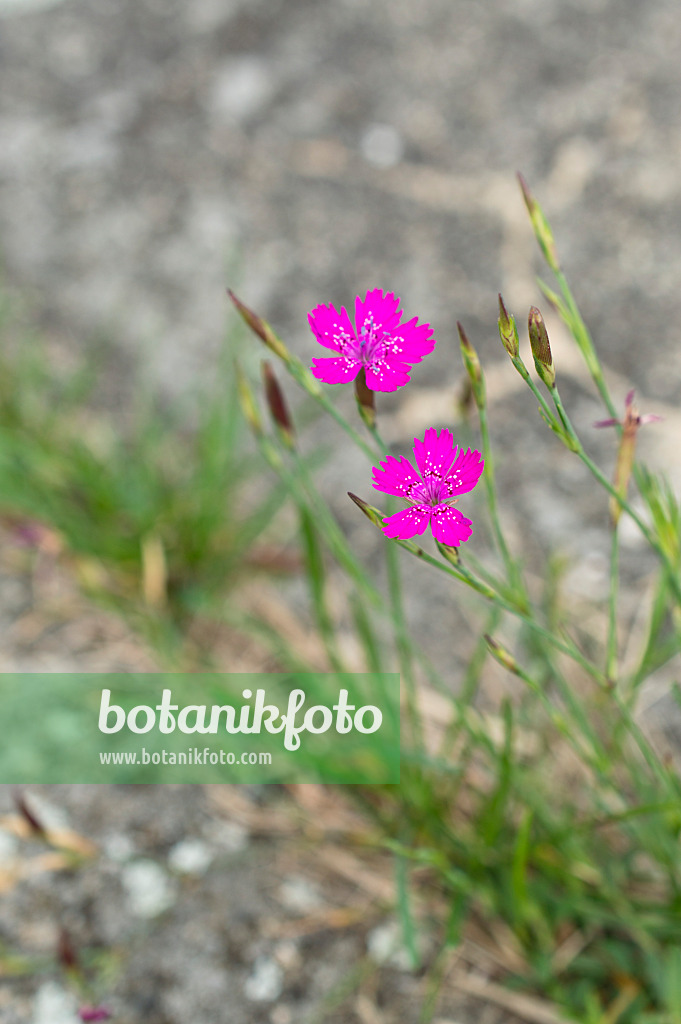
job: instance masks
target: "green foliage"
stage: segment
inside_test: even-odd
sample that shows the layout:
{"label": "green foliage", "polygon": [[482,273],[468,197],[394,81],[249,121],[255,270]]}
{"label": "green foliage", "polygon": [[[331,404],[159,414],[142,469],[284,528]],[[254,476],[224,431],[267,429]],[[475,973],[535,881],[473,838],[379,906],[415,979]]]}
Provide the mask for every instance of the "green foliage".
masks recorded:
{"label": "green foliage", "polygon": [[[59,373],[49,360],[44,344],[24,333],[0,351],[0,512],[21,526],[21,520],[36,521],[56,533],[68,559],[89,593],[126,616],[171,660],[178,654],[195,616],[214,614],[251,564],[252,547],[282,503],[278,486],[245,508],[244,490],[258,468],[243,432],[227,348],[221,358],[208,393],[195,400],[164,404],[158,397],[137,391],[125,405],[125,415],[96,408],[95,396],[101,376],[91,363],[73,371]],[[18,329],[7,309],[1,327],[6,338]]]}
{"label": "green foliage", "polygon": [[[680,1024],[681,1008],[681,782],[673,765],[661,758],[639,725],[635,703],[642,684],[681,650],[681,507],[668,482],[632,460],[637,424],[614,425],[620,439],[619,478],[613,483],[585,450],[559,394],[560,365],[538,385],[520,358],[514,319],[500,300],[500,335],[512,365],[525,382],[545,422],[602,489],[604,517],[609,507],[612,534],[609,596],[600,616],[604,625],[601,641],[579,639],[567,603],[562,600],[560,556],[549,553],[542,586],[530,585],[517,554],[512,555],[504,534],[503,502],[494,477],[483,372],[466,340],[463,362],[478,384],[480,443],[486,461],[483,488],[491,536],[498,555],[496,567],[483,566],[470,550],[440,550],[440,559],[412,541],[386,540],[388,594],[376,602],[373,575],[364,570],[336,528],[309,476],[303,488],[284,450],[269,459],[301,511],[313,603],[330,658],[334,626],[324,599],[323,555],[353,573],[355,634],[368,668],[377,664],[379,634],[381,664],[399,664],[405,685],[409,745],[403,749],[402,784],[360,795],[364,806],[374,815],[396,857],[396,904],[407,947],[415,958],[421,926],[418,897],[424,876],[446,895],[440,955],[436,957],[421,1016],[424,1023],[435,1015],[446,950],[461,942],[471,919],[486,927],[509,986],[553,1001],[557,1014],[584,1024]],[[463,585],[467,609],[480,609],[479,639],[473,646],[456,696],[409,635],[403,607],[399,548],[419,559],[413,571],[437,570]],[[619,608],[619,521],[625,515],[634,523],[658,560],[658,575],[640,648],[623,662]],[[540,285],[565,321],[610,419],[618,416],[591,338],[561,268],[548,221],[522,181],[534,231],[555,280],[555,288]],[[286,347],[283,365],[313,401],[334,418],[371,465],[386,454],[377,419],[362,437]],[[452,715],[438,750],[424,741],[417,685],[426,680],[448,696]],[[509,672],[509,696],[497,710],[474,708],[492,667],[491,656]],[[351,495],[372,526],[381,529],[381,511]],[[646,511],[640,514],[626,492],[635,485]],[[260,338],[276,338],[270,326],[257,317]]]}

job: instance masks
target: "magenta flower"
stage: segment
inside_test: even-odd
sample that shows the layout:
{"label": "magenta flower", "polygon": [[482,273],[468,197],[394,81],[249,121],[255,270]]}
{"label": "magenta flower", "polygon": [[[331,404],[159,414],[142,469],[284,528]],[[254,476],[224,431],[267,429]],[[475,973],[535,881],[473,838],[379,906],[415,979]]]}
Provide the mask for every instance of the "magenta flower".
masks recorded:
{"label": "magenta flower", "polygon": [[476,486],[485,465],[479,451],[469,449],[465,451],[454,445],[452,433],[445,428],[438,433],[433,427],[425,431],[424,441],[414,438],[414,456],[419,473],[406,458],[389,457],[373,470],[374,486],[377,490],[405,498],[411,503],[409,507],[383,520],[385,536],[407,539],[424,533],[429,523],[436,541],[454,548],[470,538],[473,524],[451,505],[458,495],[468,492]]}
{"label": "magenta flower", "polygon": [[418,325],[416,317],[406,323],[401,323],[402,311],[399,307],[400,301],[393,293],[384,294],[380,289],[367,292],[366,299],[356,298],[354,327],[344,307],[338,312],[334,306],[318,305],[308,316],[311,329],[320,344],[338,353],[336,357],[314,359],[311,369],[317,379],[329,384],[350,382],[364,367],[367,387],[375,391],[390,392],[408,383],[411,366],[433,350],[436,343],[429,324]]}
{"label": "magenta flower", "polygon": [[616,418],[610,418],[595,422],[592,426],[599,428],[613,426],[618,424],[629,430],[635,430],[640,426],[655,422],[661,422],[663,418],[654,414],[650,414],[640,415],[634,404],[635,390],[631,389],[628,393],[625,399],[625,417],[623,421]]}
{"label": "magenta flower", "polygon": [[102,1022],[110,1020],[112,1015],[110,1010],[103,1006],[83,1006],[78,1012],[80,1019],[86,1024],[90,1024],[90,1022]]}

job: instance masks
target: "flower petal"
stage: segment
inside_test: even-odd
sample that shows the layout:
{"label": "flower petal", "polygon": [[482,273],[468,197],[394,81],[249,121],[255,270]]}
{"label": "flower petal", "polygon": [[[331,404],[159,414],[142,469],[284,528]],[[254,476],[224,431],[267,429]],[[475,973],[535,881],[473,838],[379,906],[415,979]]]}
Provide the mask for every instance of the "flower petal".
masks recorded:
{"label": "flower petal", "polygon": [[412,465],[405,457],[396,458],[390,455],[386,460],[380,463],[380,468],[373,468],[374,488],[385,493],[396,495],[402,497],[409,497],[412,488],[422,486],[422,482]]}
{"label": "flower petal", "polygon": [[333,305],[319,305],[308,314],[308,322],[318,342],[328,348],[344,353],[356,351],[357,341],[353,326],[344,307],[338,312]]}
{"label": "flower petal", "polygon": [[415,505],[401,511],[389,517],[383,519],[384,526],[383,531],[386,537],[407,539],[424,533],[431,518],[432,509],[427,506]]}
{"label": "flower petal", "polygon": [[384,358],[380,358],[367,365],[365,374],[367,387],[371,390],[383,392],[392,392],[408,383],[410,379],[408,371],[410,367],[405,363],[398,361],[388,361]]}
{"label": "flower petal", "polygon": [[446,427],[438,433],[435,428],[430,428],[425,431],[424,440],[414,439],[414,456],[421,475],[425,481],[434,477],[440,480],[444,479],[452,463],[457,449],[453,441],[453,435]]}
{"label": "flower petal", "polygon": [[468,540],[472,533],[472,521],[463,516],[457,509],[447,505],[442,504],[432,508],[430,521],[433,535],[438,542],[449,546],[456,547]]}
{"label": "flower petal", "polygon": [[357,375],[361,366],[360,362],[349,358],[339,357],[337,358],[322,358],[314,359],[311,368],[311,372],[318,380],[330,384],[343,383],[353,380]]}
{"label": "flower petal", "polygon": [[399,307],[400,299],[392,293],[385,294],[379,289],[368,291],[364,300],[357,297],[355,303],[355,320],[357,335],[365,333],[368,328],[373,327],[375,333],[392,331],[400,322],[401,314]]}
{"label": "flower petal", "polygon": [[386,343],[389,349],[405,361],[412,364],[418,362],[426,355],[433,351],[436,344],[436,339],[432,337],[432,329],[429,324],[418,325],[416,316],[410,321],[396,327],[392,330],[390,339],[386,339]]}
{"label": "flower petal", "polygon": [[469,449],[465,452],[460,448],[458,455],[446,476],[445,483],[449,496],[465,493],[471,490],[476,486],[484,468],[484,462],[479,451]]}

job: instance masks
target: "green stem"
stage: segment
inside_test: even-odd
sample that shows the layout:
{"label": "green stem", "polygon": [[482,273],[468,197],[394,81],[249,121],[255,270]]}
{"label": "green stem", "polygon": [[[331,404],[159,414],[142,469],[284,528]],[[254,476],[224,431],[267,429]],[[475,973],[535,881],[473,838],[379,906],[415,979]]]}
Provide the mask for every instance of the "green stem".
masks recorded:
{"label": "green stem", "polygon": [[421,729],[417,698],[411,645],[408,641],[408,627],[404,610],[401,576],[397,549],[386,537],[386,561],[390,610],[393,623],[401,675],[404,681],[408,712],[413,741],[418,742],[421,738]]}
{"label": "green stem", "polygon": [[[460,691],[455,698],[456,713],[444,734],[439,753],[443,757],[452,749],[466,723],[466,711],[472,703],[480,683],[481,672],[488,654],[488,647],[483,633],[478,641],[469,660]],[[490,610],[484,633],[492,634],[496,631],[501,615],[501,611],[497,606],[493,606]]]}
{"label": "green stem", "polygon": [[466,584],[483,597],[514,616],[527,625],[529,629],[545,640],[557,650],[571,658],[592,678],[602,687],[607,686],[607,681],[602,673],[584,657],[573,643],[565,643],[542,626],[532,617],[488,585],[471,574],[461,565],[455,567],[448,563],[440,562],[411,541],[394,538],[394,543],[409,551],[422,561]]}
{"label": "green stem", "polygon": [[[395,547],[386,538],[386,561],[390,609],[393,622],[401,675],[404,681],[410,722],[414,741],[420,742],[422,736],[416,689],[412,648],[408,640],[408,629],[404,609],[402,585],[398,553]],[[383,440],[376,425],[367,428],[385,457],[390,457],[390,450]],[[387,512],[394,511],[394,500],[389,497]]]}
{"label": "green stem", "polygon": [[606,662],[605,672],[607,677],[613,684],[616,680],[618,671],[617,660],[617,604],[619,584],[619,533],[617,524],[614,524],[612,529],[611,548],[608,632]]}
{"label": "green stem", "polygon": [[483,478],[492,529],[496,544],[504,563],[509,583],[514,590],[527,601],[527,592],[518,565],[511,555],[504,536],[499,515],[494,473],[494,469],[486,404],[482,403],[478,406],[479,419],[484,462]]}
{"label": "green stem", "polygon": [[604,488],[617,502],[636,524],[647,541],[656,553],[669,574],[670,583],[675,594],[677,601],[681,602],[681,583],[677,576],[675,567],[660,541],[636,512],[625,497],[619,493],[613,484],[587,454],[578,438],[563,406],[557,389],[555,385],[551,392],[554,403],[561,419],[575,445],[573,449],[583,463]]}
{"label": "green stem", "polygon": [[601,366],[588,330],[583,320],[566,278],[561,269],[554,272],[570,317],[573,336],[583,356],[588,369],[606,407],[612,417],[617,417],[617,412],[611,397],[604,378]]}

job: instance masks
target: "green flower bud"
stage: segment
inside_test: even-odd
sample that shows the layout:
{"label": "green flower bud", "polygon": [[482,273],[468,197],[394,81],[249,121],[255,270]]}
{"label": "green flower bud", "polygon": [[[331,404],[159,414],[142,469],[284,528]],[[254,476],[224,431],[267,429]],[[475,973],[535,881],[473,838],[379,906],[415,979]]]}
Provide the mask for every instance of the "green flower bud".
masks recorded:
{"label": "green flower bud", "polygon": [[474,398],[478,408],[483,408],[485,404],[485,383],[479,359],[473,347],[467,337],[461,323],[457,322],[458,333],[459,332],[461,352],[464,365],[469,377]]}
{"label": "green flower bud", "polygon": [[529,215],[534,233],[545,259],[554,273],[560,273],[560,268],[554,238],[550,227],[542,209],[532,195],[526,182],[522,175],[518,173],[518,179]]}
{"label": "green flower bud", "polygon": [[244,321],[249,327],[278,357],[288,363],[291,357],[287,348],[281,339],[277,336],[268,323],[243,304],[232,291],[228,289],[228,294],[235,307]]}
{"label": "green flower bud", "polygon": [[347,492],[351,499],[372,523],[383,531],[383,521],[385,514],[378,509],[372,506],[351,492]]}
{"label": "green flower bud", "polygon": [[519,338],[514,316],[508,314],[500,293],[498,297],[500,314],[498,320],[498,325],[501,341],[509,355],[512,359],[517,357],[519,353]]}
{"label": "green flower bud", "polygon": [[495,659],[500,664],[509,671],[516,675],[520,675],[520,669],[515,659],[506,648],[501,645],[488,634],[483,635],[490,653]]}

